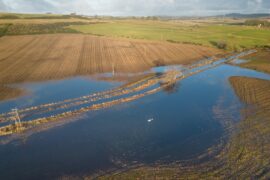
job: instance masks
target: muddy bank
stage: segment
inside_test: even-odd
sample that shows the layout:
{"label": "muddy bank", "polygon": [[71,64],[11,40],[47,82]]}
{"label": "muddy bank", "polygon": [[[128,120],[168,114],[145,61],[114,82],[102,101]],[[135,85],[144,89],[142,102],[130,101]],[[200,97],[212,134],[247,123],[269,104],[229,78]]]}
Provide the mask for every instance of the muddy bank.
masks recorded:
{"label": "muddy bank", "polygon": [[13,99],[19,96],[21,96],[25,94],[25,91],[21,90],[22,89],[13,88],[5,86],[1,86],[0,84],[0,101],[3,101]]}
{"label": "muddy bank", "polygon": [[265,50],[260,50],[255,54],[249,55],[243,58],[249,61],[248,62],[240,64],[241,67],[252,69],[259,71],[266,72],[266,73],[270,73],[270,49],[263,49]]}

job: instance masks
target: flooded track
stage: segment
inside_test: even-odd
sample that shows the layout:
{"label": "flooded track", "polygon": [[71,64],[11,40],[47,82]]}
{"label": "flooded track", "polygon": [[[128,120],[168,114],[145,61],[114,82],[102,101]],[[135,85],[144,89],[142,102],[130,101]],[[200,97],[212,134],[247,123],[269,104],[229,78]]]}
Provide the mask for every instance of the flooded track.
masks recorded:
{"label": "flooded track", "polygon": [[62,101],[54,102],[20,109],[16,111],[11,111],[1,114],[0,115],[0,135],[2,136],[25,131],[31,128],[45,123],[78,115],[90,111],[98,110],[119,104],[136,100],[143,97],[153,94],[183,79],[207,70],[218,66],[227,62],[229,62],[242,56],[256,52],[257,51],[251,50],[217,60],[213,58],[203,60],[189,66],[179,68],[178,66],[164,70],[164,72],[147,72],[144,77],[138,80],[107,91],[100,92],[87,95],[76,98],[66,99]]}

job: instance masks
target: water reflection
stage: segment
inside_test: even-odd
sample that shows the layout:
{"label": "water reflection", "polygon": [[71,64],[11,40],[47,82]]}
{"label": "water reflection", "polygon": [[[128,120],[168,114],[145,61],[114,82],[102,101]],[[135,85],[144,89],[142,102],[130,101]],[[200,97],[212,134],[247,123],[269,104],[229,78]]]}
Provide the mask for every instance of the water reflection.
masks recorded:
{"label": "water reflection", "polygon": [[[232,76],[245,76],[270,79],[269,75],[229,65],[223,65],[174,83],[163,91],[128,103],[118,105],[111,108],[88,112],[78,121],[71,121],[64,125],[60,125],[34,134],[23,140],[23,144],[15,140],[8,144],[0,146],[0,179],[31,179],[36,179],[42,176],[49,179],[68,174],[93,173],[121,167],[122,168],[132,164],[149,164],[157,162],[171,162],[188,159],[200,154],[218,142],[223,138],[224,132],[223,125],[224,119],[240,120],[240,110],[242,106],[228,82],[228,78]],[[90,81],[79,78],[62,81],[56,81],[44,84],[26,86],[34,93],[26,97],[31,99],[33,105],[46,102],[50,99],[58,98],[58,100],[84,95],[91,91],[104,90],[114,87],[114,83]],[[23,104],[25,97],[13,101],[0,103],[0,106],[8,109],[15,104]],[[155,119],[150,124],[147,120],[151,118]],[[66,93],[59,93],[61,90]],[[55,92],[56,88],[61,88]]]}
{"label": "water reflection", "polygon": [[176,83],[171,83],[168,85],[163,87],[163,91],[169,94],[177,93],[178,92],[180,87],[180,83],[174,82]]}

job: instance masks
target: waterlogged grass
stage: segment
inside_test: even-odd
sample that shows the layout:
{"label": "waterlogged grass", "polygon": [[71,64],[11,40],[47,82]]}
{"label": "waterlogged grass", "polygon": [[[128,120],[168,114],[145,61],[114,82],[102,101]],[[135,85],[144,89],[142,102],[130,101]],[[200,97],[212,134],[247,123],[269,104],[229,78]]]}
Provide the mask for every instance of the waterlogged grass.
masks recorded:
{"label": "waterlogged grass", "polygon": [[226,49],[231,50],[240,50],[246,48],[251,48],[261,46],[270,46],[270,29],[258,29],[255,27],[247,26],[225,25],[188,25],[184,25],[176,23],[172,23],[157,21],[114,21],[116,22],[93,24],[95,25],[89,25],[71,26],[71,28],[84,33],[99,35],[131,38],[153,40],[169,41],[174,42],[201,44],[201,45],[214,46],[213,44],[217,44],[220,42],[224,42],[227,44]]}

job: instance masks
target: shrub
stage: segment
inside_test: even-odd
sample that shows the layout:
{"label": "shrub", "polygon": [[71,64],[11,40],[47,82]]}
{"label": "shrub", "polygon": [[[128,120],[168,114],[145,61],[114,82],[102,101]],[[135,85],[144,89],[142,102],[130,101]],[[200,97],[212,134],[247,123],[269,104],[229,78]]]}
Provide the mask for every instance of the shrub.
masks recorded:
{"label": "shrub", "polygon": [[175,41],[175,40],[168,39],[167,42],[174,43],[185,44],[198,45],[203,45],[203,44],[195,42],[190,42],[182,41],[184,42],[179,41]]}
{"label": "shrub", "polygon": [[224,41],[210,41],[211,44],[216,47],[220,49],[227,49],[227,45],[228,46],[226,42]]}
{"label": "shrub", "polygon": [[156,67],[165,66],[164,60],[162,59],[156,59],[158,60],[154,60],[153,62]]}
{"label": "shrub", "polygon": [[73,25],[83,25],[86,23],[80,22],[58,22],[60,23],[44,24],[16,24],[9,27],[6,33],[6,34],[10,35],[14,35],[33,34],[43,34],[62,33],[79,33],[78,31],[68,28],[68,26]]}
{"label": "shrub", "polygon": [[244,25],[251,26],[256,26],[261,25],[265,27],[270,27],[270,22],[266,21],[267,20],[263,21],[263,20],[252,19],[250,20],[246,20],[244,23]]}
{"label": "shrub", "polygon": [[5,35],[8,29],[12,24],[2,24],[4,25],[0,25],[0,37]]}
{"label": "shrub", "polygon": [[1,17],[0,15],[0,19],[19,19],[19,17],[15,15],[2,15]]}

